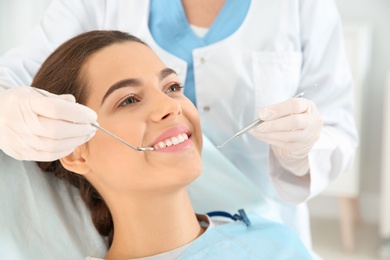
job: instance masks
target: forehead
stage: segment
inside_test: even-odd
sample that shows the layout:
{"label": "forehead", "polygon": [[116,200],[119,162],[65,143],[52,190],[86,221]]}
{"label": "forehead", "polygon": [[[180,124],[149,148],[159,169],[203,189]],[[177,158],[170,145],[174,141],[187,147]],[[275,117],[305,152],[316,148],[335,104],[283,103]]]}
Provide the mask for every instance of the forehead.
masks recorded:
{"label": "forehead", "polygon": [[103,96],[105,91],[112,85],[124,79],[135,78],[142,80],[156,77],[160,71],[166,67],[156,54],[147,46],[141,43],[135,42],[126,42],[122,43],[116,43],[106,47],[98,51],[89,57],[83,68],[83,77],[89,91],[89,96]]}
{"label": "forehead", "polygon": [[[122,43],[115,43],[100,50],[89,57],[85,65],[85,69],[89,72],[111,72],[119,70],[118,72],[125,70],[136,73],[141,70],[143,74],[148,70],[159,69],[164,66],[164,65],[157,55],[147,46],[141,43],[135,42],[126,42]],[[98,74],[94,76],[100,75]]]}
{"label": "forehead", "polygon": [[151,74],[155,74],[163,68],[166,67],[156,54],[147,46],[141,43],[135,42],[125,42],[123,43],[116,43],[106,47],[98,51],[89,57],[83,67],[83,74],[85,75],[88,82],[104,81],[106,84],[109,83],[114,84],[120,77],[142,77]]}

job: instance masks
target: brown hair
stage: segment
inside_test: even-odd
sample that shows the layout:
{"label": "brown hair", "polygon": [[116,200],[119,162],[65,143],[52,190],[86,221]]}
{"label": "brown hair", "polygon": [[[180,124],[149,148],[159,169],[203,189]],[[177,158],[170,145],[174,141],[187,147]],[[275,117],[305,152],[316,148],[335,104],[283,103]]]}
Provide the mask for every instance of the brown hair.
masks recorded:
{"label": "brown hair", "polygon": [[[97,31],[85,32],[73,38],[64,43],[55,50],[45,61],[36,75],[31,85],[35,87],[43,89],[55,94],[70,94],[74,95],[78,103],[85,104],[90,90],[88,88],[88,79],[85,78],[82,72],[83,66],[91,55],[106,47],[116,43],[135,42],[147,45],[136,37],[126,33],[118,31]],[[110,212],[105,202],[98,192],[82,175],[71,172],[65,169],[62,165],[59,160],[49,162],[37,162],[37,165],[44,171],[55,175],[55,176],[68,182],[79,190],[81,196],[91,213],[92,220],[96,228],[101,235],[108,237],[108,244],[111,245],[114,231],[112,217]]]}

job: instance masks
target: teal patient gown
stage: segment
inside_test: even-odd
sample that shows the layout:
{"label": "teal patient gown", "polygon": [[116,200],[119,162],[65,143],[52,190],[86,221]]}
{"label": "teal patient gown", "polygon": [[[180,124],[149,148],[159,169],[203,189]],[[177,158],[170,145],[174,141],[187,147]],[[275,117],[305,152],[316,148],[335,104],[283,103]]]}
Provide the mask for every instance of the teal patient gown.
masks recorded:
{"label": "teal patient gown", "polygon": [[298,235],[292,229],[281,224],[264,219],[253,213],[247,215],[250,220],[251,225],[247,227],[243,222],[239,221],[234,222],[217,226],[208,230],[188,247],[178,259],[243,259],[247,260],[254,259],[273,259],[278,260],[291,259],[298,260],[313,259],[301,241]]}

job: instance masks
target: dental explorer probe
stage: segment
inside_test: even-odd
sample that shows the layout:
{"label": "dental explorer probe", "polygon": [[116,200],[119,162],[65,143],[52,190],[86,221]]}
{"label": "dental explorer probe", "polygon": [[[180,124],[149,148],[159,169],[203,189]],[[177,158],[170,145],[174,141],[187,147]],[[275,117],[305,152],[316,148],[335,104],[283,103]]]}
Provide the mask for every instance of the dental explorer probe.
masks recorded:
{"label": "dental explorer probe", "polygon": [[[253,128],[259,125],[264,122],[264,121],[259,118],[240,130],[235,134],[220,145],[216,146],[219,148],[223,147],[226,143],[230,142],[231,140],[244,134]],[[294,98],[298,98],[302,97],[305,93],[313,88],[318,86],[318,84],[316,84],[312,86],[292,97]]]}
{"label": "dental explorer probe", "polygon": [[[98,125],[94,123],[91,123],[92,126],[116,139],[122,143],[126,145],[132,149],[136,151],[152,151],[156,149],[152,147],[136,147],[128,143],[122,139],[105,129]],[[33,87],[31,88],[34,89],[34,90],[44,96],[48,97],[48,95],[40,90],[40,89]]]}

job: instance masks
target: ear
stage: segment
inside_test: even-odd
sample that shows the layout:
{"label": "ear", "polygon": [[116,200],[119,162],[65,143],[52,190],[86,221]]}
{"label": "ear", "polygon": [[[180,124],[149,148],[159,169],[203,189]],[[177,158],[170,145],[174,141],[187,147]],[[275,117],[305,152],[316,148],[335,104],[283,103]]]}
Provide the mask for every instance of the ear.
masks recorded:
{"label": "ear", "polygon": [[88,174],[91,170],[87,161],[85,157],[86,149],[86,144],[82,144],[84,145],[79,146],[70,154],[60,159],[60,161],[64,168],[68,170],[69,171],[83,175]]}

